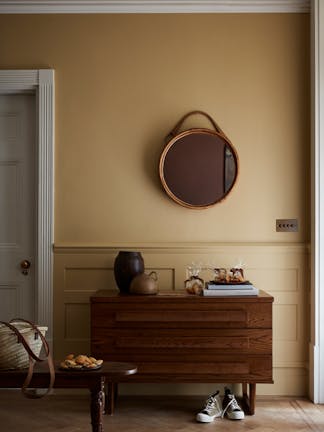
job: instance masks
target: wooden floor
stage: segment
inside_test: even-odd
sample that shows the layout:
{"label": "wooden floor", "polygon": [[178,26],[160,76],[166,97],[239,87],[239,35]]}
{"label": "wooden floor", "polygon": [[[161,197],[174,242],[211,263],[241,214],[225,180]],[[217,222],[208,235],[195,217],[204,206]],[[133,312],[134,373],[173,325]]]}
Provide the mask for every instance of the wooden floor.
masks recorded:
{"label": "wooden floor", "polygon": [[[202,408],[203,398],[195,397],[131,397],[119,397],[118,405],[114,416],[104,416],[104,430],[115,432],[164,432],[169,431],[192,432],[200,431],[231,432],[251,431],[249,432],[324,432],[324,405],[315,405],[304,399],[270,397],[257,399],[255,416],[247,416],[243,421],[231,421],[227,419],[216,419],[212,424],[200,424],[195,421],[195,414]],[[24,398],[19,391],[7,390],[0,390],[0,430],[4,432],[58,432],[91,432],[89,409],[89,397],[85,394],[79,394],[67,395],[62,391],[39,400],[32,400]]]}

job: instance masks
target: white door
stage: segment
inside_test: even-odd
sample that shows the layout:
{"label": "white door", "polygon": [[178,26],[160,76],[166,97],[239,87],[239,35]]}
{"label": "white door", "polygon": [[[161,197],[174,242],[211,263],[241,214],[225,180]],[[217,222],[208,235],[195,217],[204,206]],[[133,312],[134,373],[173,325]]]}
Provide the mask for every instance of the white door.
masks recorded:
{"label": "white door", "polygon": [[[33,320],[35,315],[35,290],[34,286],[35,274],[35,220],[36,216],[35,181],[36,106],[35,101],[35,95],[0,95],[0,320],[5,321],[18,317]],[[27,267],[30,262],[30,268],[22,268]]]}

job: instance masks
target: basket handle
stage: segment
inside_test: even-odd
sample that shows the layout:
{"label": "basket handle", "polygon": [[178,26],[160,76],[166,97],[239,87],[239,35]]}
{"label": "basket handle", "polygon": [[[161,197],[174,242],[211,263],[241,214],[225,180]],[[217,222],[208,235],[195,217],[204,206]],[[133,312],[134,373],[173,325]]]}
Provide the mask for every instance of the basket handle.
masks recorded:
{"label": "basket handle", "polygon": [[[17,319],[13,319],[8,323],[0,321],[0,323],[4,324],[12,330],[17,335],[18,341],[18,342],[22,343],[28,354],[30,356],[36,361],[40,362],[46,360],[49,354],[50,350],[49,351],[49,346],[45,338],[38,328],[31,322],[27,320],[19,318],[15,318]],[[37,356],[32,350],[28,343],[24,337],[20,332],[13,324],[15,322],[23,322],[29,324],[31,327],[40,337],[45,350],[46,356],[43,358]]]}
{"label": "basket handle", "polygon": [[[24,395],[29,398],[40,398],[44,396],[50,392],[53,387],[55,379],[55,371],[52,357],[50,351],[48,343],[45,338],[41,332],[34,323],[24,319],[17,318],[10,321],[11,322],[6,322],[0,321],[1,324],[3,324],[12,330],[16,335],[19,343],[22,343],[29,357],[29,366],[26,378],[21,389]],[[50,381],[49,386],[45,393],[39,394],[32,392],[28,391],[28,386],[32,379],[35,362],[41,362],[47,360],[50,376]],[[39,357],[34,353],[26,340],[17,328],[12,324],[15,322],[23,322],[29,324],[31,327],[40,337],[45,350],[45,354],[46,354],[44,358]]]}
{"label": "basket handle", "polygon": [[217,133],[218,133],[225,137],[225,134],[210,115],[203,111],[197,110],[190,112],[186,114],[178,121],[174,127],[166,137],[166,141],[170,141],[173,137],[177,135],[183,123],[189,116],[199,114],[204,116],[210,121]]}

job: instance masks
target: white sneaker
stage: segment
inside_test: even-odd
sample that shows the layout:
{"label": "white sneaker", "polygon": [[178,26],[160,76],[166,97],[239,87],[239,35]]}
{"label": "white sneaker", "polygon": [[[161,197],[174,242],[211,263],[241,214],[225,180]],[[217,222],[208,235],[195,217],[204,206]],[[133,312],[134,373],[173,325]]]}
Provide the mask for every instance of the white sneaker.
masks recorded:
{"label": "white sneaker", "polygon": [[199,412],[196,416],[196,420],[199,422],[207,423],[211,422],[217,417],[221,417],[222,413],[222,408],[221,401],[219,393],[219,391],[217,391],[217,392],[213,394],[206,400],[206,404],[203,410]]}
{"label": "white sneaker", "polygon": [[222,416],[223,418],[225,414],[229,419],[234,420],[240,420],[244,419],[244,413],[240,406],[238,404],[234,396],[229,389],[225,387],[225,392],[223,402],[223,411]]}

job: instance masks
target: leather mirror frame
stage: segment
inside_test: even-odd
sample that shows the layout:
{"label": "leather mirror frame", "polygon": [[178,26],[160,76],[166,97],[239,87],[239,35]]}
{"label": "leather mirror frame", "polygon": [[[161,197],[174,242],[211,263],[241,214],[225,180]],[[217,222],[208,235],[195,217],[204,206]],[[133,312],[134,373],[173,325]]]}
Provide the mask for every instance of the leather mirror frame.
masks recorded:
{"label": "leather mirror frame", "polygon": [[[232,190],[237,180],[238,174],[238,156],[236,150],[228,139],[221,130],[215,131],[203,128],[194,128],[182,132],[173,137],[168,143],[161,154],[159,166],[159,173],[161,182],[166,192],[171,199],[182,206],[193,209],[201,209],[208,208],[224,200]],[[230,175],[229,182],[226,182],[226,172],[228,172],[228,165],[226,168],[226,157],[231,158]],[[223,180],[217,182],[217,176]]]}

